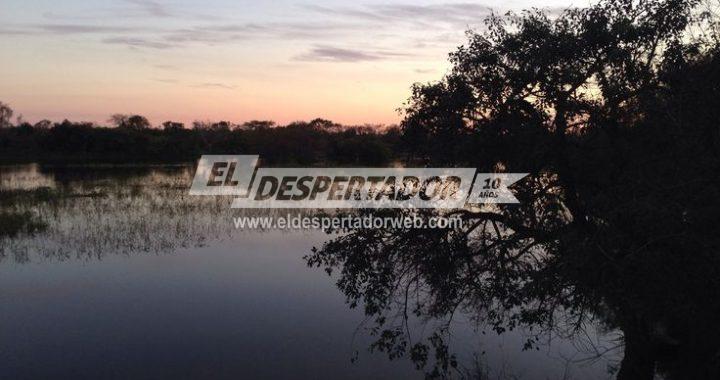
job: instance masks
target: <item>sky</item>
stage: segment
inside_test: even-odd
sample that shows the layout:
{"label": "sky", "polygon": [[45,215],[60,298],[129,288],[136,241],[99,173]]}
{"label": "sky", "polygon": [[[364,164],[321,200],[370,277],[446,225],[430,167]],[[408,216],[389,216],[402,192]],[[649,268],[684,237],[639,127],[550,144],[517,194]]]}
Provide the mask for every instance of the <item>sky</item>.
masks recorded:
{"label": "sky", "polygon": [[43,119],[106,122],[112,113],[143,114],[155,125],[167,120],[186,122],[201,120],[241,122],[256,119],[284,123],[321,117],[345,124],[394,124],[402,119],[398,110],[408,98],[412,83],[439,80],[448,69],[447,54],[464,42],[467,29],[483,29],[483,19],[489,14],[534,7],[555,11],[579,4],[568,0],[488,0],[484,2],[410,1],[361,2],[346,0],[302,2],[295,1],[181,0],[1,0],[0,15],[0,101],[9,104],[25,121],[35,122]]}

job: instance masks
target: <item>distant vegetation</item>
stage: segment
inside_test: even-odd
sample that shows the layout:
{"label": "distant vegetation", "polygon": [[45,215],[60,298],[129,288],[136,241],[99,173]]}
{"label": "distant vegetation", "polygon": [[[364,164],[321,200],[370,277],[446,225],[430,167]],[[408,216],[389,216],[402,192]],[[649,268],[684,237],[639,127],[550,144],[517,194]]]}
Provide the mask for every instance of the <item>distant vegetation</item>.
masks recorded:
{"label": "distant vegetation", "polygon": [[295,122],[280,127],[271,121],[253,121],[237,124],[226,121],[214,122],[195,122],[189,128],[180,122],[167,121],[154,128],[144,116],[115,114],[109,119],[110,126],[103,126],[88,122],[73,122],[66,120],[57,124],[45,119],[32,125],[19,117],[16,123],[11,123],[13,112],[8,105],[0,102],[0,163],[32,162],[77,163],[88,162],[121,163],[160,162],[164,163],[189,162],[196,160],[201,154],[259,154],[265,163],[282,165],[330,163],[344,165],[383,165],[400,156],[402,151],[399,129],[395,127],[371,126],[345,126],[322,119],[316,119],[309,122]]}

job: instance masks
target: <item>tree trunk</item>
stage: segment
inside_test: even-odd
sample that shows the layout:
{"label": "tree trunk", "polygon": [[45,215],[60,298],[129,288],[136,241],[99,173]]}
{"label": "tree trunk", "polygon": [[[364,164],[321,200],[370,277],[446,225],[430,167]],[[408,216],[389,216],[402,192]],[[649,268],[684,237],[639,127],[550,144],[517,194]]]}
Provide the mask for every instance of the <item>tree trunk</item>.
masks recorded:
{"label": "tree trunk", "polygon": [[638,331],[624,331],[625,349],[623,358],[620,369],[617,376],[617,380],[653,380],[655,371],[655,358],[653,346],[648,335]]}

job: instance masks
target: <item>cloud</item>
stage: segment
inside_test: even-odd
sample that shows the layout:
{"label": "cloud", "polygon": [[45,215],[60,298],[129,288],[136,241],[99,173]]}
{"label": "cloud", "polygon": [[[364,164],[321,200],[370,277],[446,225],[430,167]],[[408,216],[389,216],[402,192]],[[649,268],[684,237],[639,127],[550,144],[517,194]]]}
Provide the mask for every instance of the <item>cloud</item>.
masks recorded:
{"label": "cloud", "polygon": [[396,57],[407,56],[407,54],[381,51],[367,51],[355,49],[350,49],[328,46],[316,46],[306,53],[296,56],[293,60],[304,61],[319,61],[342,62],[353,62],[372,61],[386,59]]}
{"label": "cloud", "polygon": [[333,16],[350,17],[368,20],[379,21],[387,20],[387,18],[378,14],[372,10],[366,10],[354,8],[335,8],[311,4],[304,4],[302,8],[324,14]]}
{"label": "cloud", "polygon": [[176,46],[165,42],[150,41],[142,38],[130,37],[114,37],[112,38],[107,38],[102,40],[103,43],[110,44],[117,44],[126,45],[135,48],[140,47],[144,48],[161,49],[166,49],[171,48]]}
{"label": "cloud", "polygon": [[157,64],[153,65],[154,68],[164,70],[177,70],[178,68],[177,66],[168,64]]}
{"label": "cloud", "polygon": [[63,35],[86,34],[99,34],[118,33],[143,32],[147,29],[118,26],[83,24],[29,24],[27,25],[18,25],[14,26],[10,29],[0,28],[0,34],[11,35]]}
{"label": "cloud", "polygon": [[[339,6],[302,5],[297,17],[285,21],[258,19],[246,22],[210,21],[213,19],[190,13],[178,4],[170,6],[159,0],[121,0],[120,6],[101,9],[78,16],[49,14],[44,16],[54,19],[45,24],[5,25],[0,30],[0,35],[53,35],[96,34],[101,43],[131,46],[135,48],[164,49],[189,47],[197,44],[216,45],[258,40],[277,41],[283,40],[306,41],[311,44],[305,53],[291,58],[298,61],[323,61],[352,62],[390,59],[408,53],[435,57],[462,42],[465,29],[480,25],[491,10],[487,5],[465,2],[418,5],[409,3]],[[188,19],[182,23],[166,20],[139,23],[134,28],[122,23],[125,17]],[[376,50],[341,47],[336,44],[348,46],[361,44],[384,47]]]}
{"label": "cloud", "polygon": [[0,35],[24,35],[31,34],[29,31],[17,29],[14,29],[0,28]]}
{"label": "cloud", "polygon": [[238,86],[229,85],[221,83],[213,82],[207,82],[203,83],[197,84],[191,86],[191,87],[198,88],[217,88],[231,90],[235,89]]}
{"label": "cloud", "polygon": [[75,23],[54,23],[13,26],[6,26],[0,29],[0,35],[55,35],[88,34],[106,35],[102,42],[159,48],[166,48],[196,43],[217,44],[256,39],[282,39],[305,40],[336,38],[363,32],[366,27],[362,25],[350,25],[334,23],[317,23],[287,22],[265,23],[250,22],[192,26],[179,28],[157,26],[147,27],[137,27]]}
{"label": "cloud", "polygon": [[250,22],[248,23],[233,23],[199,26],[172,30],[165,33],[163,38],[168,41],[179,43],[197,42],[214,43],[228,42],[252,39],[272,39],[277,38],[298,40],[303,39],[321,39],[334,38],[367,32],[367,25],[357,24],[322,22],[286,22],[264,23]]}
{"label": "cloud", "polygon": [[174,15],[166,7],[166,6],[155,1],[149,0],[124,0],[128,3],[132,4],[136,6],[145,14],[149,16],[158,17],[170,17]]}
{"label": "cloud", "polygon": [[142,0],[118,0],[105,6],[87,7],[82,13],[58,12],[48,11],[41,13],[44,18],[52,20],[79,21],[92,21],[100,19],[126,20],[135,18],[140,19],[165,19],[200,20],[216,20],[221,19],[225,16],[219,16],[203,13],[198,13],[191,10],[188,6],[175,3],[170,5],[168,1]]}
{"label": "cloud", "polygon": [[127,27],[113,26],[70,24],[44,24],[40,25],[35,25],[34,28],[44,32],[55,34],[91,34],[114,33],[130,32],[138,29],[136,29]]}
{"label": "cloud", "polygon": [[[263,39],[281,39],[304,40],[320,43],[334,41],[372,38],[384,41],[395,41],[402,45],[402,39],[406,39],[408,26],[423,30],[421,39],[432,38],[436,34],[453,30],[462,33],[469,22],[482,20],[482,16],[489,14],[489,8],[483,5],[466,3],[454,3],[431,5],[383,4],[351,7],[332,7],[313,5],[302,6],[307,16],[308,11],[329,16],[319,20],[311,17],[298,17],[287,21],[265,22],[261,20],[249,22],[209,22],[210,18],[198,15],[189,16],[176,6],[170,7],[157,0],[122,0],[122,6],[111,9],[100,9],[80,16],[94,18],[83,19],[76,15],[61,15],[46,13],[45,17],[52,18],[54,23],[27,25],[0,30],[0,34],[106,34],[105,43],[164,49],[176,46],[184,46],[196,43],[217,44]],[[138,27],[118,26],[117,20],[134,17],[175,18],[192,17],[192,22],[187,22],[180,28],[177,23],[159,22]],[[341,51],[327,51],[319,48],[313,53],[317,56],[324,54],[337,60],[368,60],[385,58],[385,54],[347,54]],[[438,24],[449,22],[459,24],[456,28]],[[97,24],[105,20],[109,24]],[[57,22],[63,19],[68,21],[64,23]]]}
{"label": "cloud", "polygon": [[329,7],[313,5],[304,5],[303,8],[319,13],[342,18],[355,18],[382,23],[393,22],[411,23],[420,26],[436,25],[440,23],[464,26],[481,23],[485,17],[491,14],[492,8],[486,5],[475,3],[446,3],[442,4],[423,5],[407,4],[384,4],[366,5],[359,7]]}
{"label": "cloud", "polygon": [[[494,12],[501,14],[514,8],[506,5],[498,7],[480,3],[462,2],[450,2],[435,4],[419,5],[410,3],[390,4],[368,4],[351,7],[344,6],[335,7],[310,4],[300,5],[306,10],[340,19],[355,19],[380,25],[397,24],[413,25],[418,28],[449,27],[455,29],[459,28],[478,27],[483,25],[483,21]],[[572,7],[551,6],[545,7],[540,6],[535,8],[541,9],[551,17],[556,17]]]}

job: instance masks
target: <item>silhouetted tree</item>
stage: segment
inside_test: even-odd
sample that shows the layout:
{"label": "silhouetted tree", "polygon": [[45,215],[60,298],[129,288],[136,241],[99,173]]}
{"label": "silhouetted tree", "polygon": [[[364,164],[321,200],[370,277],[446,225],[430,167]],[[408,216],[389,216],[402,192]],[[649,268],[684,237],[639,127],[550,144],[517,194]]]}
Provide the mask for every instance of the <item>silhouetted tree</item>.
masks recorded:
{"label": "silhouetted tree", "polygon": [[327,130],[337,129],[341,127],[341,125],[333,122],[330,120],[319,118],[318,118],[311,120],[309,123],[310,127],[315,128]]}
{"label": "silhouetted tree", "polygon": [[44,119],[40,121],[39,121],[32,126],[37,130],[47,130],[51,128],[52,127],[52,123],[50,120]]}
{"label": "silhouetted tree", "polygon": [[10,120],[11,120],[13,114],[13,110],[10,107],[10,106],[2,102],[0,102],[0,128],[7,127],[11,126]]}
{"label": "silhouetted tree", "polygon": [[253,121],[246,122],[241,125],[241,128],[247,130],[261,130],[271,128],[275,126],[275,122],[271,121],[270,121],[251,120]]}
{"label": "silhouetted tree", "polygon": [[139,131],[150,127],[150,123],[144,116],[138,115],[133,115],[115,114],[111,116],[109,121],[114,124],[118,128]]}
{"label": "silhouetted tree", "polygon": [[483,171],[530,172],[531,176],[514,188],[521,203],[484,210],[456,210],[467,222],[463,230],[360,230],[347,232],[307,257],[309,264],[340,270],[339,286],[352,306],[362,304],[374,322],[378,340],[373,346],[395,357],[407,354],[423,366],[431,353],[437,361],[429,374],[442,376],[452,369],[454,362],[443,339],[447,324],[425,341],[412,342],[406,329],[408,315],[451,319],[457,310],[466,312],[500,332],[522,325],[545,331],[556,328],[558,315],[564,315],[579,330],[588,318],[600,318],[610,327],[623,330],[625,354],[618,379],[653,379],[656,367],[672,378],[706,379],[720,377],[720,331],[712,320],[720,311],[720,296],[714,291],[720,283],[720,188],[716,174],[719,170],[720,68],[717,41],[689,37],[696,1],[603,1],[587,9],[569,9],[554,19],[537,10],[487,19],[487,33],[468,33],[469,42],[451,55],[452,70],[440,82],[415,85],[403,125],[403,140],[411,146],[414,159],[432,164],[474,166]]}
{"label": "silhouetted tree", "polygon": [[163,130],[166,131],[177,131],[182,130],[185,128],[183,123],[176,122],[170,121],[166,121],[162,123]]}
{"label": "silhouetted tree", "polygon": [[29,161],[50,161],[57,162],[94,161],[117,162],[139,161],[154,162],[192,162],[202,154],[259,154],[265,163],[276,164],[304,164],[311,165],[329,162],[380,165],[391,159],[398,148],[388,144],[397,144],[397,139],[389,139],[382,133],[373,133],[346,135],[344,127],[325,129],[313,127],[307,122],[296,122],[286,126],[277,126],[271,121],[253,121],[242,124],[236,124],[229,121],[211,122],[194,121],[192,129],[185,129],[182,123],[167,121],[161,124],[161,128],[150,128],[146,118],[138,115],[132,116],[117,114],[110,119],[116,128],[108,128],[86,123],[75,123],[67,120],[48,129],[52,123],[46,120],[34,126],[28,124],[7,128],[0,134],[0,158],[6,162]]}

